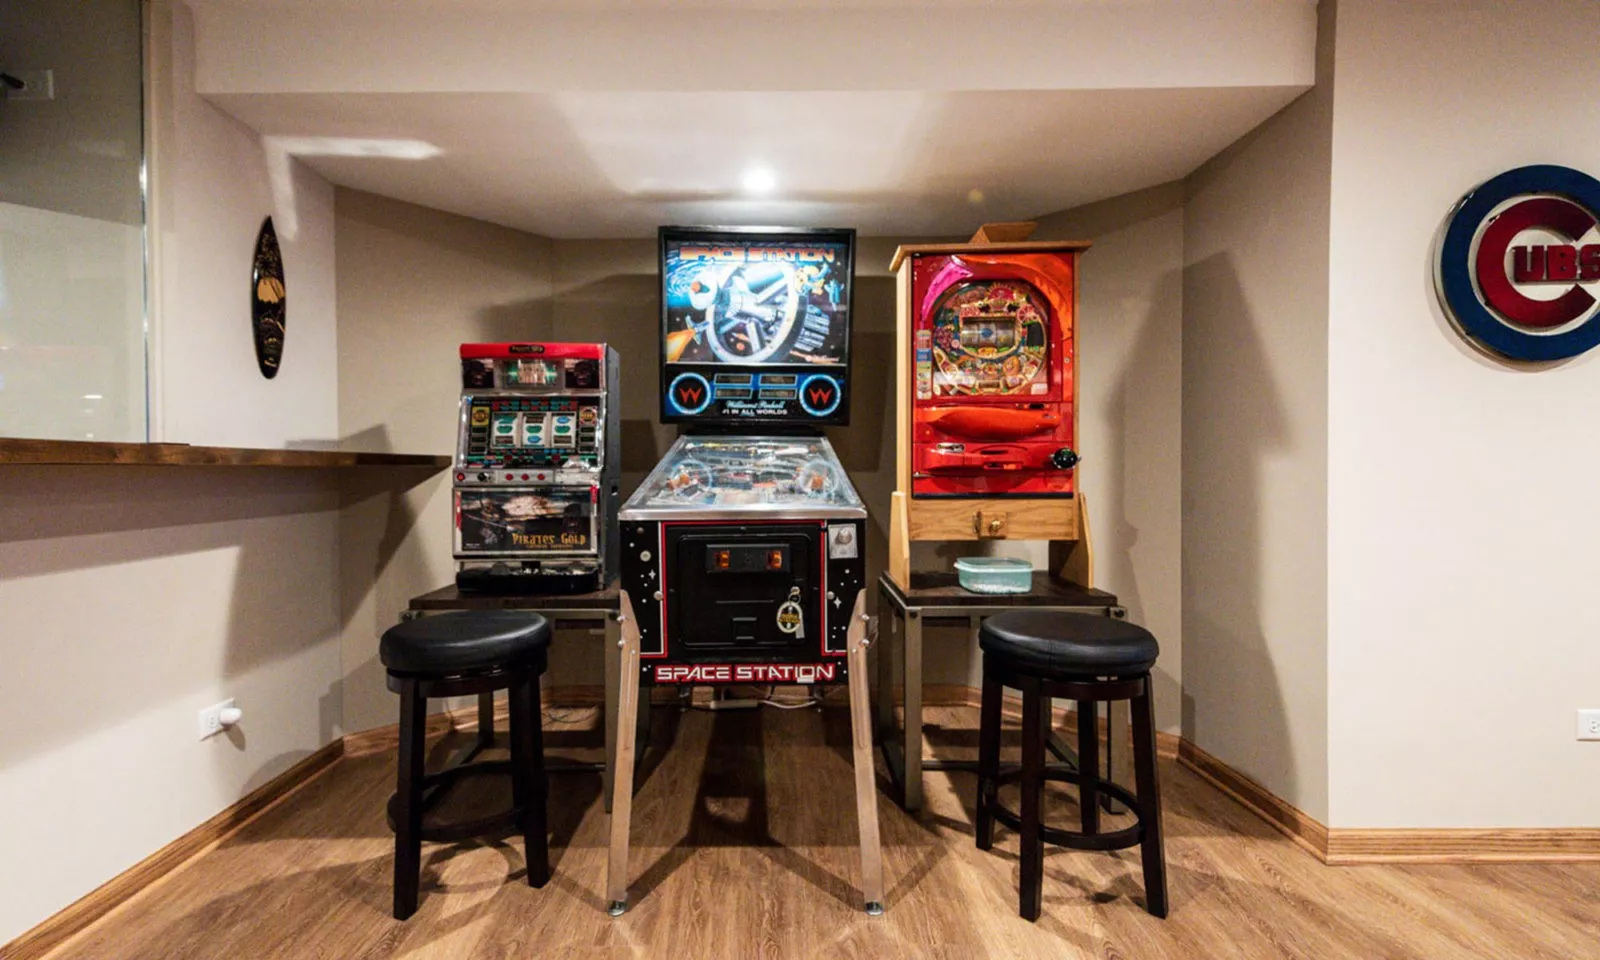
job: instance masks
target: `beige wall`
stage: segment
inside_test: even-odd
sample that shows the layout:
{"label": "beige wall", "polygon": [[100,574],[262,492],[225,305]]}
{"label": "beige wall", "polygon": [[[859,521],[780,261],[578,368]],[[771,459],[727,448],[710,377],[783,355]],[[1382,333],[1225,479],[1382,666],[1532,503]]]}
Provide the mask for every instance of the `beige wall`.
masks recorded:
{"label": "beige wall", "polygon": [[[341,734],[340,490],[332,473],[256,469],[0,467],[0,632],[7,656],[0,678],[0,812],[7,865],[27,864],[0,883],[0,943],[5,943],[257,788]],[[188,92],[193,48],[186,7],[156,4],[151,68],[169,139],[152,172],[169,204],[160,248],[169,294],[151,308],[168,377],[165,407],[172,440],[267,446],[334,437],[331,188],[298,171],[303,207],[297,246],[285,246],[292,309],[284,373],[269,384],[256,372],[247,313],[249,260],[259,219],[273,208],[260,143]],[[231,697],[245,713],[236,730],[200,742],[197,711]],[[319,189],[330,208],[326,217],[315,213]]]}
{"label": "beige wall", "polygon": [[[547,239],[360,192],[341,189],[336,193],[339,429],[348,448],[361,450],[448,454],[453,450],[460,388],[458,350],[461,342],[536,339],[548,333],[552,308],[552,251]],[[347,730],[358,731],[396,722],[396,705],[377,658],[378,638],[413,597],[451,582],[453,576],[449,477],[442,473],[402,491],[360,473],[347,477],[342,520],[342,565],[344,718]]]}
{"label": "beige wall", "polygon": [[1086,497],[1095,552],[1097,586],[1117,594],[1132,620],[1150,628],[1162,644],[1155,689],[1158,727],[1178,731],[1183,677],[1183,601],[1180,576],[1181,503],[1183,192],[1182,183],[1172,183],[1042,218],[1037,238],[1091,240],[1093,245],[1080,260],[1077,342],[1077,381],[1079,416],[1080,487]]}
{"label": "beige wall", "polygon": [[[194,93],[194,16],[184,3],[156,2],[151,8],[153,150],[150,219],[154,275],[150,354],[152,439],[171,442],[262,447],[333,447],[338,437],[332,186],[302,164],[290,160],[276,184],[260,136]],[[272,215],[283,255],[288,304],[284,352],[280,372],[270,381],[259,373],[251,333],[250,274],[257,233],[265,216]]]}
{"label": "beige wall", "polygon": [[1318,86],[1188,177],[1184,224],[1182,400],[1184,735],[1322,822],[1328,818],[1327,544],[1328,540],[1328,215],[1333,95],[1331,71],[1334,3],[1319,6]]}
{"label": "beige wall", "polygon": [[1515,3],[1341,0],[1333,134],[1330,343],[1330,698],[1331,823],[1340,827],[1600,826],[1600,744],[1575,741],[1575,709],[1600,706],[1600,612],[1594,601],[1594,544],[1600,541],[1600,518],[1590,486],[1600,459],[1593,411],[1600,409],[1600,357],[1593,353],[1545,371],[1513,369],[1467,348],[1443,320],[1430,282],[1434,235],[1459,197],[1493,174],[1528,163],[1561,163],[1600,176],[1600,146],[1593,107],[1578,93],[1600,84],[1594,41],[1600,34],[1600,5],[1576,0]]}
{"label": "beige wall", "polygon": [[[0,472],[0,635],[5,636],[6,666],[0,673],[0,822],[5,823],[5,860],[14,868],[0,888],[0,944],[11,939],[203,821],[338,736],[339,698],[338,495],[330,475],[281,471],[168,468],[12,468]],[[245,715],[235,731],[198,742],[197,711],[232,696]]]}

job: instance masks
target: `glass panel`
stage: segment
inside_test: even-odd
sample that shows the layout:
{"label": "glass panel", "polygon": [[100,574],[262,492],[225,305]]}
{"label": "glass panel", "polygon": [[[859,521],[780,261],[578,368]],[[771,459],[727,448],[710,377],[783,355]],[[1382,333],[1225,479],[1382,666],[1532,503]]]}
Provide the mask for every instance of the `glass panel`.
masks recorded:
{"label": "glass panel", "polygon": [[826,439],[807,437],[782,438],[763,437],[681,437],[625,506],[625,510],[639,508],[680,508],[686,510],[721,508],[779,511],[789,508],[859,508],[862,504]]}
{"label": "glass panel", "polygon": [[1049,392],[1049,377],[1046,359],[1050,310],[1049,301],[1028,283],[1016,279],[972,281],[955,285],[938,301],[931,323],[931,349],[933,361],[932,394],[936,397],[979,395],[1039,395]]}
{"label": "glass panel", "polygon": [[135,0],[7,0],[0,4],[0,73],[7,74],[0,106],[0,436],[143,442],[147,429],[144,312],[142,53],[141,5]]}

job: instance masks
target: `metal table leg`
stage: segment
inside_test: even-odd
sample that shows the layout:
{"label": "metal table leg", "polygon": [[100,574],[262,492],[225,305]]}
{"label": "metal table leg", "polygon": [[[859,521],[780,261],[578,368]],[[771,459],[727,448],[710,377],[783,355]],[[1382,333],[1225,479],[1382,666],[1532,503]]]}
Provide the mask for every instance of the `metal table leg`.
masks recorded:
{"label": "metal table leg", "polygon": [[886,603],[880,587],[879,632],[874,655],[876,659],[876,700],[873,707],[875,718],[875,737],[880,744],[887,743],[894,735],[893,659],[891,653],[894,644],[886,639],[899,632],[899,614],[892,603]]}
{"label": "metal table leg", "polygon": [[923,771],[922,753],[923,657],[922,617],[917,609],[908,607],[903,650],[905,685],[903,755],[904,759],[903,790],[903,807],[909,811],[920,810],[924,802],[922,777]]}

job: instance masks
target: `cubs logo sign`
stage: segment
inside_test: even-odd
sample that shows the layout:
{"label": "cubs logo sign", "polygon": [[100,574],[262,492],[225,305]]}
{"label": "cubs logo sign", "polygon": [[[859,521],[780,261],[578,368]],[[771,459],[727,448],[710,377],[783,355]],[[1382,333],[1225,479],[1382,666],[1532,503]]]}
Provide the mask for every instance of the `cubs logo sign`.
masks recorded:
{"label": "cubs logo sign", "polygon": [[1517,168],[1487,180],[1461,199],[1447,222],[1438,247],[1436,280],[1441,303],[1450,319],[1469,340],[1495,354],[1515,361],[1544,362],[1573,358],[1600,343],[1600,180],[1564,166],[1540,165]]}

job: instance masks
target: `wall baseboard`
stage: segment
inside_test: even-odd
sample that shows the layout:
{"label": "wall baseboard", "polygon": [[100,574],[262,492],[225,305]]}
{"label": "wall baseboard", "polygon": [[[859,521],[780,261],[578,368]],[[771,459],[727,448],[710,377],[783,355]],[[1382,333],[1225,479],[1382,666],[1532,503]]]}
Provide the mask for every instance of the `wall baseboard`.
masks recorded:
{"label": "wall baseboard", "polygon": [[344,755],[344,740],[336,739],[225,809],[0,948],[0,956],[10,960],[39,960],[133,897],[227,840],[250,822],[275,807],[330,768]]}
{"label": "wall baseboard", "polygon": [[1177,759],[1179,763],[1233,799],[1323,862],[1327,862],[1328,828],[1317,820],[1281,798],[1264,786],[1186,739],[1179,737]]}
{"label": "wall baseboard", "polygon": [[1331,865],[1402,863],[1600,862],[1600,828],[1412,829],[1389,829],[1335,828],[1328,831],[1328,846],[1324,861]]}
{"label": "wall baseboard", "polygon": [[1180,739],[1178,761],[1325,863],[1334,866],[1388,863],[1438,863],[1587,862],[1600,861],[1600,828],[1396,828],[1390,829],[1330,828],[1244,774],[1185,739]]}

